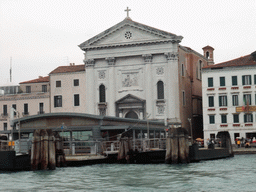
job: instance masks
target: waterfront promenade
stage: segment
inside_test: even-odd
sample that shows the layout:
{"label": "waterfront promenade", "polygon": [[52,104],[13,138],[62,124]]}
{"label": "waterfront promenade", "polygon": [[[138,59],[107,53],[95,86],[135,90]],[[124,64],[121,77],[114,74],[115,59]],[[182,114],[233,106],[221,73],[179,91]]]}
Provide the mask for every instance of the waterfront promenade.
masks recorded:
{"label": "waterfront promenade", "polygon": [[239,147],[241,148],[233,147],[233,150],[235,155],[248,154],[256,154],[256,148],[253,147],[251,148]]}

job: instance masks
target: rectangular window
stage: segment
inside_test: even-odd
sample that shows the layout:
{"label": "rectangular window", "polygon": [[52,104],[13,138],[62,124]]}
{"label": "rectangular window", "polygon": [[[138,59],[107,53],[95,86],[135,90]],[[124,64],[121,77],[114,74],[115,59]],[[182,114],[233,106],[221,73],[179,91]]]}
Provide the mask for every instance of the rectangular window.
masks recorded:
{"label": "rectangular window", "polygon": [[79,106],[80,105],[79,94],[75,94],[74,97],[74,106]]}
{"label": "rectangular window", "polygon": [[75,86],[79,86],[79,79],[74,79],[73,84]]}
{"label": "rectangular window", "polygon": [[42,92],[47,92],[47,85],[42,85]]}
{"label": "rectangular window", "polygon": [[225,86],[225,77],[220,77],[220,86]]}
{"label": "rectangular window", "polygon": [[26,86],[26,93],[31,93],[31,86]]}
{"label": "rectangular window", "polygon": [[183,105],[184,107],[186,103],[185,100],[185,91],[182,91],[182,99]]}
{"label": "rectangular window", "polygon": [[237,86],[237,76],[232,76],[232,86]]}
{"label": "rectangular window", "polygon": [[208,104],[209,102],[209,107],[214,107],[214,96],[209,96],[208,101],[209,101]]}
{"label": "rectangular window", "polygon": [[[12,104],[12,108],[16,110],[16,104]],[[14,116],[16,116],[16,112],[14,110]]]}
{"label": "rectangular window", "polygon": [[232,105],[234,106],[238,106],[239,104],[238,95],[232,95]]}
{"label": "rectangular window", "polygon": [[239,123],[239,114],[233,114],[233,122],[235,123]]}
{"label": "rectangular window", "polygon": [[213,78],[211,77],[209,78],[208,79],[208,87],[213,87]]}
{"label": "rectangular window", "polygon": [[246,104],[251,105],[251,94],[245,94],[243,95],[244,105],[248,105]]}
{"label": "rectangular window", "polygon": [[242,77],[242,85],[251,85],[251,75],[245,75],[243,76]]}
{"label": "rectangular window", "polygon": [[227,123],[227,115],[222,114],[221,117],[221,123]]}
{"label": "rectangular window", "polygon": [[62,107],[62,96],[60,95],[56,96],[54,96],[54,107]]}
{"label": "rectangular window", "polygon": [[215,124],[215,115],[209,115],[209,123],[211,124]]}
{"label": "rectangular window", "polygon": [[256,86],[256,75],[254,75],[254,83]]}
{"label": "rectangular window", "polygon": [[3,127],[4,131],[7,131],[7,123],[3,123]]}
{"label": "rectangular window", "polygon": [[61,87],[61,81],[56,81],[56,87]]}
{"label": "rectangular window", "polygon": [[253,122],[253,115],[251,114],[245,114],[244,117],[244,123],[251,122]]}
{"label": "rectangular window", "polygon": [[28,104],[26,102],[24,105],[24,113],[22,114],[26,115],[30,114],[28,112]]}
{"label": "rectangular window", "polygon": [[3,105],[3,115],[6,116],[8,115],[7,110],[7,105]]}
{"label": "rectangular window", "polygon": [[39,114],[44,114],[44,103],[39,103]]}
{"label": "rectangular window", "polygon": [[223,106],[227,106],[227,96],[226,95],[224,96],[219,96],[219,106],[222,107]]}

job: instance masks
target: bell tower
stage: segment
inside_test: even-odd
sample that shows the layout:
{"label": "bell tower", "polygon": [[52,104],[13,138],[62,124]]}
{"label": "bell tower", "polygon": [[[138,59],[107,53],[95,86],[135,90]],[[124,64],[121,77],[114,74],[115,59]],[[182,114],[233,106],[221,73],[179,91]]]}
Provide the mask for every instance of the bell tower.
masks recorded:
{"label": "bell tower", "polygon": [[208,65],[213,65],[214,64],[214,60],[213,55],[214,48],[208,45],[207,46],[202,48],[204,52],[204,56],[208,59]]}

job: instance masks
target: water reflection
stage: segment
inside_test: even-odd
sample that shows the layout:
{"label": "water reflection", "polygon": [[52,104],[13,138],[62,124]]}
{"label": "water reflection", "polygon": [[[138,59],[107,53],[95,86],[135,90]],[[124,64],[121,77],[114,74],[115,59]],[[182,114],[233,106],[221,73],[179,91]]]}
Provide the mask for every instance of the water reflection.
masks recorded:
{"label": "water reflection", "polygon": [[163,164],[149,165],[137,165],[107,164],[78,167],[59,168],[55,170],[51,171],[19,172],[1,172],[0,179],[1,191],[230,191],[235,189],[235,191],[254,191],[256,171],[256,155],[241,155],[233,158],[180,165],[167,165]]}

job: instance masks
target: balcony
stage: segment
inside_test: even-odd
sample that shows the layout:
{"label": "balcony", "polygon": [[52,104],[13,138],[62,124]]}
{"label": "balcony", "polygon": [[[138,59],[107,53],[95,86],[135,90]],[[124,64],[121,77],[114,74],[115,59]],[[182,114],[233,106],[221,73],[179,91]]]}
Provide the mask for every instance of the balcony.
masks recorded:
{"label": "balcony", "polygon": [[233,127],[240,127],[240,124],[233,124]]}
{"label": "balcony", "polygon": [[220,127],[228,127],[228,124],[221,124]]}
{"label": "balcony", "polygon": [[7,117],[8,115],[8,113],[2,113],[1,116],[3,117]]}
{"label": "balcony", "polygon": [[216,89],[214,88],[207,88],[207,91],[214,91]]}
{"label": "balcony", "polygon": [[222,87],[220,88],[218,89],[220,90],[226,90],[226,87]]}
{"label": "balcony", "polygon": [[208,108],[208,111],[215,111],[215,108]]}
{"label": "balcony", "polygon": [[220,108],[220,111],[226,111],[228,109],[226,108]]}
{"label": "balcony", "polygon": [[251,126],[253,126],[253,124],[251,123],[246,123],[245,125],[246,127]]}
{"label": "balcony", "polygon": [[232,90],[238,90],[240,88],[238,87],[231,87]]}

